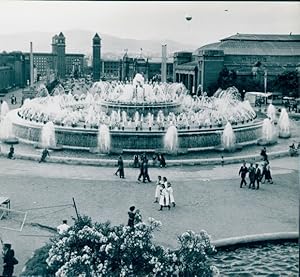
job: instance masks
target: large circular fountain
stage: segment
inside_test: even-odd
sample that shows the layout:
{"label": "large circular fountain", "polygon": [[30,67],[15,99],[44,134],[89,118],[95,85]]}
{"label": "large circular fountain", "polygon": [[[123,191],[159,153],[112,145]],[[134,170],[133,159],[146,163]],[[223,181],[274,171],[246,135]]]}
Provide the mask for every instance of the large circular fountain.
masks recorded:
{"label": "large circular fountain", "polygon": [[[233,87],[223,91],[218,90],[212,98],[205,95],[194,97],[190,96],[182,83],[156,83],[145,82],[142,75],[137,74],[132,82],[106,82],[102,81],[87,85],[83,80],[67,84],[68,89],[67,93],[61,85],[54,90],[51,95],[45,95],[45,87],[40,88],[43,93],[37,93],[38,97],[26,101],[20,109],[10,112],[16,137],[26,142],[33,143],[40,141],[42,127],[49,122],[53,122],[57,144],[67,148],[84,149],[97,148],[112,152],[116,149],[126,151],[161,151],[165,149],[175,152],[179,149],[193,151],[214,147],[222,144],[222,137],[225,126],[230,124],[234,133],[236,143],[245,143],[256,140],[261,134],[262,121],[256,118],[256,114],[250,105],[248,101],[240,101],[237,90]],[[102,141],[107,141],[108,145],[98,145]],[[98,136],[111,139],[98,139]]]}

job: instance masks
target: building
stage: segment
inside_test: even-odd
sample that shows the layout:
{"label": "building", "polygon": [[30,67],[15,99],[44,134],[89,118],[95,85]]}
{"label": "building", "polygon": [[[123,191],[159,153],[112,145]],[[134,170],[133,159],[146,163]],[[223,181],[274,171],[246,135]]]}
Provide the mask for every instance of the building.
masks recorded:
{"label": "building", "polygon": [[[120,59],[119,64],[120,68],[119,71],[120,76],[120,80],[124,81],[127,80],[131,80],[134,78],[135,74],[139,73],[143,74],[145,80],[161,80],[161,70],[162,58],[148,58],[144,57],[142,53],[136,57],[130,57],[126,52],[122,59]],[[167,58],[167,81],[170,82],[173,80],[173,58]],[[115,62],[115,67],[117,66]]]}
{"label": "building", "polygon": [[201,47],[192,53],[190,52],[178,52],[174,54],[174,81],[184,83],[192,94],[202,91],[208,91],[213,88],[217,81],[221,70],[225,67],[236,72],[238,78],[242,79],[247,76],[255,78],[264,78],[273,79],[278,75],[286,71],[291,71],[296,69],[300,62],[300,35],[274,35],[252,34],[237,34],[232,36],[225,38],[216,43],[209,44]]}
{"label": "building", "polygon": [[102,59],[101,62],[101,78],[104,80],[121,80],[121,63],[119,59],[114,59],[110,58],[112,59]]}
{"label": "building", "polygon": [[26,83],[29,78],[29,71],[27,73],[26,69],[26,65],[27,66],[29,70],[29,61],[28,59],[27,61],[25,55],[21,52],[20,52],[14,51],[16,52],[5,53],[7,52],[0,53],[0,64],[1,70],[0,85],[0,89],[9,88],[19,86],[17,87],[22,87],[26,85]]}

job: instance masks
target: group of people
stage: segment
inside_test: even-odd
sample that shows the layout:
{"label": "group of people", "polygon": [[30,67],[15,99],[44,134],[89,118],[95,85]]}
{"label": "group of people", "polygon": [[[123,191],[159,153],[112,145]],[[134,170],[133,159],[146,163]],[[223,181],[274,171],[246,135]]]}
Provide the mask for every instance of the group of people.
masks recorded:
{"label": "group of people", "polygon": [[[158,162],[161,168],[165,168],[166,166],[166,160],[164,156],[164,154],[156,153],[158,154],[154,154],[152,158],[154,167]],[[136,154],[135,154],[133,158],[133,167],[135,168],[139,168],[143,162],[143,161],[145,154],[145,153],[140,156]]]}
{"label": "group of people", "polygon": [[170,181],[169,183],[166,177],[164,177],[158,176],[158,179],[156,183],[155,195],[155,199],[154,203],[159,203],[160,207],[160,209],[158,210],[162,211],[164,207],[166,207],[170,210],[172,204],[174,208],[176,205],[172,187]]}
{"label": "group of people", "polygon": [[267,182],[272,184],[273,182],[271,174],[270,162],[269,164],[266,148],[264,147],[261,152],[262,160],[260,164],[256,163],[254,168],[253,162],[252,164],[251,162],[249,167],[247,167],[246,162],[244,162],[239,171],[239,175],[241,176],[240,188],[247,185],[246,178],[248,172],[249,175],[249,184],[248,188],[257,189],[258,191],[260,184],[261,183],[265,183],[267,180]]}
{"label": "group of people", "polygon": [[[50,154],[48,149],[46,148],[44,149],[43,149],[40,160],[39,159],[39,163],[44,162],[46,162],[46,159],[48,155],[50,158]],[[14,155],[15,149],[14,151],[14,147],[15,146],[11,145],[9,152],[7,156],[8,159],[15,159]]]}

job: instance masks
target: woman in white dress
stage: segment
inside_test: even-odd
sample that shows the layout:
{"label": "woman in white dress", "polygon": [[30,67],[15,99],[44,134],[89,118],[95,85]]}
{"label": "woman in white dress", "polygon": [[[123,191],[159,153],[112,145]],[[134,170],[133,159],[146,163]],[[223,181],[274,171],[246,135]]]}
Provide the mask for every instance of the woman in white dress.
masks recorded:
{"label": "woman in white dress", "polygon": [[161,193],[160,195],[160,199],[159,203],[161,207],[160,208],[161,211],[163,208],[164,207],[168,207],[169,211],[170,210],[169,199],[169,195],[166,185],[167,187],[167,178],[165,177],[163,177],[163,181]]}
{"label": "woman in white dress", "polygon": [[173,193],[173,189],[170,182],[168,182],[167,187],[167,189],[169,196],[170,203],[174,205],[172,206],[175,207],[176,203],[175,205],[175,201]]}
{"label": "woman in white dress", "polygon": [[158,176],[158,179],[156,183],[155,198],[155,199],[154,203],[158,203],[158,200],[160,196],[162,188],[161,183],[162,183],[161,176]]}

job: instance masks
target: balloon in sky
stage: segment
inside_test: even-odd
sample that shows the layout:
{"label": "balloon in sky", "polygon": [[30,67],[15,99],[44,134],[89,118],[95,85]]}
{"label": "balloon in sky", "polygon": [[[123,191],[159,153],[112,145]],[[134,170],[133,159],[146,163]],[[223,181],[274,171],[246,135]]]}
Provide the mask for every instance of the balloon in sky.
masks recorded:
{"label": "balloon in sky", "polygon": [[188,21],[192,20],[192,16],[190,15],[186,15],[185,19]]}

